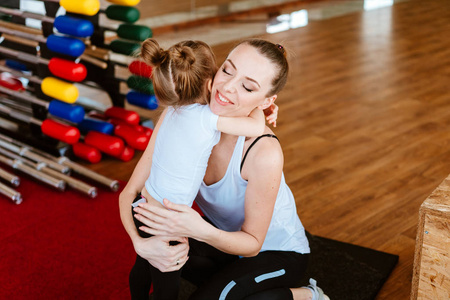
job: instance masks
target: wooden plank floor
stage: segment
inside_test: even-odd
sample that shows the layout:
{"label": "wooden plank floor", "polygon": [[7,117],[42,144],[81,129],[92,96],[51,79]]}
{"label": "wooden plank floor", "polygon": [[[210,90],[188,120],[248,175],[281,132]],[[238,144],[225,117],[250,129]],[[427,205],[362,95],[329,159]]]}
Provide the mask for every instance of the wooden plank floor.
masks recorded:
{"label": "wooden plank floor", "polygon": [[[399,263],[376,299],[409,299],[412,275],[416,230],[419,206],[450,172],[450,0],[405,1],[379,10],[355,13],[322,21],[312,21],[305,27],[264,37],[283,44],[291,50],[291,74],[288,84],[277,100],[280,110],[278,126],[275,130],[280,139],[285,155],[285,176],[297,200],[298,212],[307,230],[314,234],[400,255]],[[126,180],[132,172],[136,159],[128,163],[106,162],[91,167],[102,173]],[[219,62],[223,61],[232,44],[214,46]]]}

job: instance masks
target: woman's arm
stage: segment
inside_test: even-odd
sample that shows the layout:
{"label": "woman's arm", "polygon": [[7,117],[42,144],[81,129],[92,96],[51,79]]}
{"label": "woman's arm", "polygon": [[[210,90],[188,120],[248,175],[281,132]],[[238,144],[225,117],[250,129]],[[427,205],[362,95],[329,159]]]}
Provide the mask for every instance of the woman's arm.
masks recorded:
{"label": "woman's arm", "polygon": [[232,135],[242,136],[255,137],[262,135],[264,131],[265,127],[265,118],[264,113],[260,108],[255,108],[249,115],[248,117],[228,117],[220,116],[218,117],[217,128],[220,131]]}
{"label": "woman's arm", "polygon": [[243,178],[248,179],[248,184],[245,197],[245,220],[240,231],[232,232],[227,232],[214,227],[202,219],[199,214],[189,207],[184,205],[178,205],[165,200],[165,204],[170,210],[158,208],[147,208],[145,203],[135,210],[140,214],[138,219],[148,226],[140,228],[151,234],[175,235],[186,236],[205,242],[226,253],[244,256],[253,256],[259,253],[265,238],[271,220],[276,199],[280,184],[283,164],[283,156],[279,143],[274,139],[263,139],[257,143],[248,156],[242,172]]}

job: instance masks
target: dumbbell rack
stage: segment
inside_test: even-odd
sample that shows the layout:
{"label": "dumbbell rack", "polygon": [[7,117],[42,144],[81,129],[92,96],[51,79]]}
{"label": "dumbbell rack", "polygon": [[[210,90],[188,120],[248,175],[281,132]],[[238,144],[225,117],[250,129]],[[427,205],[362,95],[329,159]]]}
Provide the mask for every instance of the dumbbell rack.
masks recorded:
{"label": "dumbbell rack", "polygon": [[[125,101],[125,96],[120,91],[120,83],[124,81],[118,79],[115,75],[116,65],[123,67],[127,65],[109,60],[106,68],[101,68],[89,62],[84,62],[85,65],[88,71],[86,81],[94,82],[104,90],[109,96],[114,107],[115,106],[124,107]],[[90,38],[91,44],[97,47],[107,49],[108,47],[105,43],[105,31],[103,27],[99,26],[99,14],[92,16],[81,15],[67,12],[66,15],[89,20],[94,26],[94,33]],[[47,9],[47,14],[53,17],[56,15],[56,11],[50,13]],[[59,5],[55,3],[50,3],[56,5],[59,9]]]}
{"label": "dumbbell rack", "polygon": [[[128,63],[106,60],[106,67],[100,67],[96,64],[89,61],[82,61],[87,70],[87,76],[84,82],[89,86],[94,85],[107,93],[113,106],[124,107],[126,97],[121,91],[121,86],[125,80],[115,76],[117,66],[126,67]],[[42,134],[39,127],[33,126],[29,126],[29,132],[25,129],[20,128],[20,134],[7,132],[7,134],[12,135],[16,138],[24,141],[55,155],[66,153],[68,146],[53,139],[49,138]],[[39,42],[40,50],[38,54],[36,47],[29,46],[16,42],[5,39],[1,44],[1,46],[49,59],[56,56],[68,60],[74,60],[73,57],[59,53],[57,54],[49,50],[45,43]],[[88,20],[94,25],[94,34],[89,37],[89,44],[98,48],[108,49],[108,45],[105,41],[105,28],[99,25],[99,13],[89,16],[68,12],[65,15]],[[39,64],[25,64],[34,75],[41,78],[47,77],[52,75],[46,65],[37,63]],[[57,2],[44,2],[45,11],[45,15],[54,18],[60,6]],[[41,106],[31,104],[33,117],[42,120],[46,118],[47,114],[47,110]],[[30,82],[29,85],[34,91],[35,96],[41,99],[50,101],[52,98],[44,94],[41,89],[39,83]],[[47,37],[53,33],[53,23],[42,22],[42,36]],[[10,8],[15,8],[20,10],[20,0],[9,0],[6,4]],[[25,19],[13,16],[11,22],[18,24],[25,24]],[[5,129],[0,129],[0,131],[5,133]],[[4,57],[0,53],[0,59]]]}
{"label": "dumbbell rack", "polygon": [[[1,117],[0,122],[0,171],[2,179],[11,178],[17,183],[17,177],[1,169],[5,164],[8,169],[15,169],[59,190],[64,190],[66,186],[77,190],[93,198],[97,195],[97,188],[69,176],[62,171],[68,168],[72,171],[108,187],[115,192],[119,187],[117,181],[107,178],[71,161],[67,156],[72,148],[75,154],[75,145],[79,149],[90,146],[113,157],[126,161],[132,157],[134,150],[144,150],[151,134],[151,129],[139,125],[139,115],[133,111],[124,110],[125,102],[149,109],[157,108],[156,100],[152,94],[152,90],[139,85],[151,84],[148,66],[144,64],[145,73],[134,73],[130,65],[130,71],[133,75],[125,79],[116,75],[117,67],[125,69],[132,60],[124,59],[120,60],[112,59],[111,52],[130,58],[131,52],[125,48],[122,53],[105,40],[105,31],[115,30],[99,25],[99,13],[78,14],[64,6],[63,1],[43,0],[45,15],[21,15],[20,0],[3,0],[0,8],[4,7],[2,12],[9,16],[8,22],[0,22],[0,47],[0,60],[17,58],[27,72],[22,73],[9,66],[0,66],[2,75],[13,75],[12,79],[19,81],[14,76],[30,80],[27,84],[18,87],[28,91],[22,93],[1,85],[0,104]],[[100,60],[92,52],[90,57],[84,57],[84,50],[76,55],[55,50],[48,42],[54,35],[54,26],[60,32],[59,37],[72,34],[60,30],[56,23],[56,16],[61,4],[66,10],[66,18],[74,18],[92,24],[92,33],[86,36],[76,35],[78,44],[91,46],[91,51],[102,48],[109,56]],[[44,128],[44,124],[59,124],[46,121],[59,121],[62,116],[51,109],[51,103],[60,102],[70,106],[76,100],[83,113],[77,122],[71,119],[64,120],[62,127],[77,123],[78,128],[72,127],[77,133],[76,141],[59,140]],[[93,111],[102,105],[87,104],[78,97],[78,90],[74,84],[65,81],[73,81],[85,86],[98,88],[107,93],[111,101],[112,107],[99,112]],[[89,111],[89,116],[109,117],[107,124],[115,129],[106,135],[91,128],[83,134],[84,143],[78,143],[83,121],[93,121],[85,118],[84,111]],[[82,78],[78,80],[66,74],[56,74],[50,65],[55,58],[66,60],[64,66],[75,65],[84,70]],[[144,28],[143,32],[138,30],[129,36],[139,36],[131,41],[122,41],[122,45],[131,45],[136,49],[140,48],[140,43],[151,35],[150,28]],[[20,193],[0,183],[0,192],[18,204],[22,201]],[[24,26],[27,17],[41,19],[41,31]],[[59,91],[66,85],[77,92],[69,96],[73,101],[65,99],[65,93]],[[137,0],[110,0],[115,3],[122,2],[126,5],[135,5]],[[121,39],[128,39],[127,34],[119,33],[120,25],[117,31],[118,41],[115,45],[120,45]],[[44,80],[59,83],[52,85],[53,91],[49,91],[49,83],[45,89]],[[131,90],[125,95],[123,91],[124,81]],[[125,28],[143,28],[144,26],[126,24]],[[118,142],[106,143],[115,139],[122,143],[122,151],[117,146]],[[25,36],[18,32],[31,32],[31,36]],[[69,5],[78,5],[76,0]],[[23,116],[19,110],[27,111]],[[24,106],[22,100],[30,104]],[[52,119],[47,118],[51,113]],[[139,65],[143,62],[135,61]],[[107,10],[102,12],[108,15]],[[133,79],[136,83],[133,87]]]}
{"label": "dumbbell rack", "polygon": [[[109,96],[113,105],[123,107],[125,100],[125,95],[120,93],[120,84],[123,80],[119,79],[114,76],[116,65],[127,66],[113,61],[108,61],[107,68],[103,69],[91,63],[83,61],[88,71],[86,81],[96,82]],[[83,15],[67,12],[66,15],[89,20],[94,26],[94,33],[90,38],[90,43],[98,47],[103,48],[107,47],[104,37],[104,28],[99,26],[99,14],[92,16]],[[38,55],[35,48],[18,43],[5,40],[2,44],[6,47],[35,55]],[[67,60],[73,60],[73,57],[52,53],[44,43],[39,43],[41,57],[49,59],[56,55]],[[29,65],[33,73],[42,78],[46,77],[51,75],[46,66],[41,64]],[[46,12],[46,16],[55,17],[57,12],[60,7],[58,3],[52,2],[44,2]],[[45,38],[53,33],[53,24],[42,21],[42,33]],[[10,0],[9,7],[20,9],[20,0]],[[20,24],[25,24],[24,19],[12,16],[12,22]],[[36,89],[37,96],[50,100],[50,98],[43,94],[38,87]]]}
{"label": "dumbbell rack", "polygon": [[[38,127],[31,125],[25,128],[23,124],[17,123],[17,129],[0,127],[0,132],[24,141],[25,142],[32,142],[35,146],[54,154],[56,149],[58,153],[66,150],[67,146],[55,140],[42,135]],[[33,55],[38,55],[35,47],[26,45],[5,39],[1,44],[2,46],[13,49]],[[43,111],[41,107],[32,104],[33,116],[39,119],[43,119],[48,112]],[[20,1],[16,0],[9,0],[6,4],[10,7],[20,9]],[[17,24],[25,25],[25,20],[19,19],[21,18],[12,17],[11,21]],[[29,67],[38,67],[32,72],[36,74],[41,74],[45,72],[44,68],[40,68],[39,65]],[[40,88],[35,86],[32,82],[30,85],[37,93],[40,93]],[[49,97],[41,93],[42,99],[46,99],[50,101]],[[39,135],[39,139],[34,138]],[[0,57],[2,57],[1,53]],[[43,28],[44,30],[44,23]]]}

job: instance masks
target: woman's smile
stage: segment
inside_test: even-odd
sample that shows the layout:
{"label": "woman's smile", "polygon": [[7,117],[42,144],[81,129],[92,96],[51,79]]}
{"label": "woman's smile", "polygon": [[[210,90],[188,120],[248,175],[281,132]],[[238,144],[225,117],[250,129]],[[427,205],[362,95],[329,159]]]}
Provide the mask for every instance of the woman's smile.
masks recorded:
{"label": "woman's smile", "polygon": [[218,104],[223,105],[235,104],[232,102],[222,94],[218,91],[216,89],[216,96],[215,98],[218,103]]}

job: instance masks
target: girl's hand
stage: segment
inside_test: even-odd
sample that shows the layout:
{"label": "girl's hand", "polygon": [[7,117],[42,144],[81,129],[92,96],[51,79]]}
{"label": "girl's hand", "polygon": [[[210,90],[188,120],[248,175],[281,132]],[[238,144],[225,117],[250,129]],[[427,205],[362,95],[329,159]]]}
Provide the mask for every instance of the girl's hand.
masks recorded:
{"label": "girl's hand", "polygon": [[195,239],[200,240],[206,229],[209,224],[200,216],[200,214],[190,207],[186,205],[181,205],[173,203],[166,199],[164,199],[164,204],[168,209],[149,205],[146,203],[142,203],[133,210],[137,213],[135,217],[140,221],[146,225],[139,228],[143,231],[156,236],[179,236],[195,238]]}
{"label": "girl's hand", "polygon": [[279,109],[277,105],[273,103],[272,105],[264,110],[264,113],[266,117],[268,124],[272,124],[274,128],[275,126],[276,128],[276,122],[278,114]]}
{"label": "girl's hand", "polygon": [[[167,236],[154,236],[149,238],[141,238],[134,243],[134,247],[137,254],[148,261],[153,266],[162,272],[170,272],[178,270],[187,262],[189,248],[188,239],[184,238]],[[180,243],[172,246],[168,243],[172,241],[177,241]]]}

